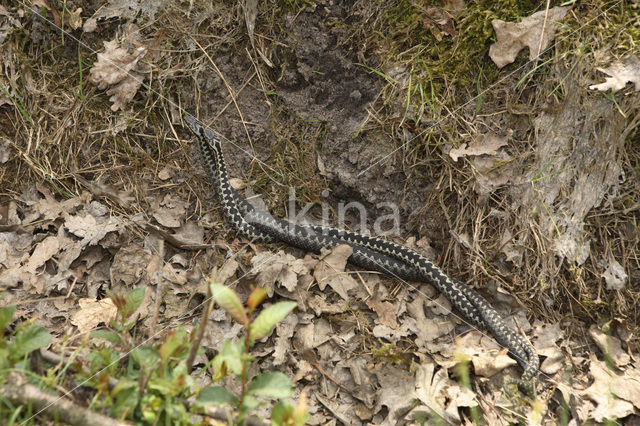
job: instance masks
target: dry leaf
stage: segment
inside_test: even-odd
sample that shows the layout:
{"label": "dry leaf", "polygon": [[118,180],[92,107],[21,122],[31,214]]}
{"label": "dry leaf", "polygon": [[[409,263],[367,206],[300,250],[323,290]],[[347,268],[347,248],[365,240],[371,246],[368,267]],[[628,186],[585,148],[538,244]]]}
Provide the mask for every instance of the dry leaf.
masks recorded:
{"label": "dry leaf", "polygon": [[622,349],[620,340],[613,336],[608,335],[594,325],[592,325],[589,330],[589,334],[603,353],[611,359],[616,367],[623,367],[631,362],[630,356]]}
{"label": "dry leaf", "polygon": [[104,4],[99,7],[91,18],[86,21],[83,27],[83,32],[92,32],[96,30],[98,22],[113,18],[118,18],[124,20],[131,20],[137,15],[141,8],[141,6],[138,1],[124,0],[110,0],[108,4]]}
{"label": "dry leaf", "polygon": [[472,331],[463,336],[456,339],[457,352],[468,356],[473,364],[474,368],[476,374],[486,377],[490,377],[500,371],[509,366],[518,364],[516,361],[507,355],[507,348],[500,348],[492,339],[485,337],[480,331]]}
{"label": "dry leaf", "polygon": [[542,52],[546,49],[554,35],[559,21],[563,18],[569,9],[569,7],[555,7],[547,10],[537,12],[530,16],[522,19],[520,23],[506,22],[495,18],[492,22],[498,41],[490,46],[489,55],[496,65],[501,68],[510,63],[514,62],[517,55],[524,47],[529,47],[529,59],[533,60],[539,57]]}
{"label": "dry leaf", "polygon": [[83,9],[82,8],[78,8],[74,11],[67,11],[66,22],[69,26],[70,27],[75,30],[82,26],[82,19],[80,15],[81,15]]}
{"label": "dry leaf", "polygon": [[130,286],[137,282],[141,277],[146,276],[146,268],[151,259],[151,252],[147,249],[139,245],[122,246],[115,255],[110,270],[113,285],[114,284],[120,284],[120,282],[126,286]]}
{"label": "dry leaf", "polygon": [[422,14],[423,25],[427,28],[438,41],[441,41],[443,38],[442,34],[450,36],[454,36],[457,34],[453,19],[457,13],[465,7],[464,1],[452,1],[445,5],[436,7],[431,6],[427,7]]}
{"label": "dry leaf", "polygon": [[621,419],[635,412],[633,407],[640,408],[640,369],[631,367],[619,373],[615,372],[608,368],[605,361],[599,361],[593,354],[590,360],[591,364],[590,368],[590,372],[593,377],[593,382],[591,386],[585,390],[581,392],[582,396],[588,398],[596,404],[595,408],[590,409],[586,414],[597,422],[602,422],[608,419]]}
{"label": "dry leaf", "polygon": [[177,228],[181,226],[186,213],[186,202],[180,198],[167,194],[161,202],[155,200],[152,202],[153,216],[162,226],[170,228]]}
{"label": "dry leaf", "polygon": [[387,301],[380,301],[376,296],[366,301],[367,306],[375,311],[378,316],[380,322],[385,325],[393,329],[397,329],[398,325],[396,318],[394,305]]}
{"label": "dry leaf", "polygon": [[357,283],[348,274],[344,272],[346,266],[347,260],[351,255],[353,251],[352,247],[346,244],[341,244],[329,251],[323,250],[323,255],[320,261],[316,266],[314,272],[314,276],[321,291],[328,285],[341,297],[345,300],[349,300],[348,292],[357,287]]}
{"label": "dry leaf", "polygon": [[162,270],[162,274],[163,278],[170,282],[175,284],[182,285],[186,284],[188,271],[181,269],[175,268],[171,263],[164,263]]}
{"label": "dry leaf", "polygon": [[116,317],[117,309],[113,303],[109,298],[98,300],[90,298],[82,298],[77,301],[81,309],[72,315],[70,320],[73,325],[75,325],[80,333],[84,333],[93,330],[101,323],[107,324]]}
{"label": "dry leaf", "polygon": [[117,39],[109,42],[104,42],[105,47],[105,51],[97,54],[97,59],[90,71],[88,80],[102,90],[108,87],[112,87],[107,92],[108,95],[112,95],[110,99],[113,103],[111,108],[114,112],[124,107],[133,97],[142,83],[143,79],[142,75],[136,72],[138,68],[138,62],[147,54],[147,47],[137,47],[132,53],[128,53],[126,49],[119,47]]}
{"label": "dry leaf", "polygon": [[171,178],[170,168],[169,168],[165,166],[158,172],[158,178],[163,181],[165,181]]}
{"label": "dry leaf", "polygon": [[287,360],[287,354],[289,354],[291,349],[291,338],[294,333],[296,325],[298,325],[298,317],[295,315],[288,315],[285,319],[276,324],[276,330],[277,336],[275,343],[272,362],[276,366],[282,365]]}
{"label": "dry leaf", "polygon": [[[9,161],[9,159],[13,158],[13,152],[12,154],[11,144],[9,140],[3,137],[0,137],[0,164],[3,164]],[[0,99],[0,106],[2,105],[2,101]]]}
{"label": "dry leaf", "polygon": [[82,246],[94,245],[104,238],[107,233],[117,231],[123,228],[124,224],[119,217],[99,217],[97,218],[90,214],[83,215],[85,216],[76,215],[67,217],[65,221],[64,226],[73,234],[82,238]]}
{"label": "dry leaf", "polygon": [[187,221],[184,225],[177,229],[174,234],[175,238],[185,244],[204,244],[204,229],[201,225],[194,221]]}
{"label": "dry leaf", "polygon": [[388,407],[388,417],[378,423],[387,425],[392,424],[396,424],[400,417],[408,412],[407,408],[410,406],[413,394],[416,386],[413,374],[403,369],[396,368],[395,366],[387,366],[386,368],[380,369],[375,372],[380,387],[377,397],[377,403],[374,412],[378,412],[382,406]]}
{"label": "dry leaf", "polygon": [[460,422],[459,411],[459,407],[469,407],[478,405],[473,392],[469,389],[462,388],[459,384],[454,382],[449,379],[446,369],[442,368],[435,371],[436,367],[434,363],[420,365],[416,373],[415,382],[415,395],[426,407],[437,412],[446,421],[452,424],[457,424]]}
{"label": "dry leaf", "polygon": [[616,62],[615,61],[609,68],[596,68],[600,71],[610,76],[609,78],[606,78],[604,83],[588,86],[592,90],[607,91],[612,88],[614,93],[625,87],[628,82],[634,83],[635,87],[635,91],[640,91],[640,61],[637,56],[633,55]]}
{"label": "dry leaf", "polygon": [[491,134],[486,135],[479,135],[467,147],[466,143],[457,148],[451,149],[449,154],[452,159],[457,162],[458,158],[468,156],[491,155],[497,154],[499,148],[508,144],[507,139],[509,137],[503,137]]}
{"label": "dry leaf", "polygon": [[624,288],[626,282],[628,277],[624,269],[612,255],[610,255],[609,258],[608,266],[602,275],[605,280],[607,290],[620,290]]}
{"label": "dry leaf", "polygon": [[443,335],[451,332],[454,328],[454,324],[443,317],[428,318],[425,314],[425,307],[430,304],[426,297],[419,295],[411,302],[407,304],[407,310],[411,316],[415,321],[415,331],[416,336],[415,343],[418,347],[424,347],[429,342],[433,341]]}
{"label": "dry leaf", "polygon": [[25,268],[29,273],[35,274],[38,268],[43,265],[52,257],[57,254],[60,248],[60,244],[58,238],[54,236],[49,236],[38,244],[32,254]]}
{"label": "dry leaf", "polygon": [[564,341],[564,334],[558,323],[546,324],[536,320],[532,334],[535,338],[532,343],[537,353],[545,358],[541,365],[540,370],[546,374],[552,375],[556,373],[567,366],[567,361],[563,352],[557,342]]}
{"label": "dry leaf", "polygon": [[277,282],[291,292],[297,287],[298,277],[309,273],[309,271],[305,265],[303,260],[280,251],[276,254],[266,252],[260,253],[252,258],[251,262],[254,268],[257,273],[256,282],[258,286],[269,290],[274,288]]}

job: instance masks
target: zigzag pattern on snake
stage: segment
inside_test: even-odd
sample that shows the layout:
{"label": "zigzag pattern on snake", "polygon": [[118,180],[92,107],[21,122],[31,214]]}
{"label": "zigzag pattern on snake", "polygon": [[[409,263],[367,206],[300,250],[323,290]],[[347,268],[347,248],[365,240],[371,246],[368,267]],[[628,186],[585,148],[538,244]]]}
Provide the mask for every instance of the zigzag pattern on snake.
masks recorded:
{"label": "zigzag pattern on snake", "polygon": [[500,344],[509,349],[509,353],[524,370],[518,385],[528,393],[535,393],[534,379],[539,368],[539,358],[531,344],[520,334],[510,329],[499,314],[482,296],[466,285],[448,276],[436,265],[428,259],[410,248],[379,238],[329,227],[299,225],[271,215],[267,212],[255,208],[230,186],[220,140],[214,132],[205,127],[191,115],[186,114],[184,120],[192,132],[196,135],[205,164],[220,199],[225,218],[240,234],[257,242],[284,242],[308,251],[319,252],[321,248],[331,248],[341,244],[348,244],[354,250],[348,261],[360,267],[381,272],[404,280],[429,282],[436,286],[464,316],[475,324],[486,328]]}

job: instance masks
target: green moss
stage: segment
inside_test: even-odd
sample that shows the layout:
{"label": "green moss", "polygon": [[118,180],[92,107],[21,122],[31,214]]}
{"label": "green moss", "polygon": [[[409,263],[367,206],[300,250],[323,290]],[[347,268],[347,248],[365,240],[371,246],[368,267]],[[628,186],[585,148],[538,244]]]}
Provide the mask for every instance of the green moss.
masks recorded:
{"label": "green moss", "polygon": [[405,354],[397,347],[395,343],[389,343],[385,344],[382,344],[379,346],[372,349],[372,355],[374,359],[383,360],[393,365],[409,365],[409,363],[405,356]]}
{"label": "green moss", "polygon": [[385,13],[384,27],[378,34],[386,34],[384,41],[386,48],[385,62],[397,61],[411,63],[421,59],[430,68],[432,73],[450,83],[464,86],[473,83],[478,73],[478,64],[484,62],[490,45],[496,40],[491,22],[495,18],[514,22],[536,11],[540,2],[507,0],[495,1],[483,0],[469,4],[453,18],[456,34],[451,36],[441,33],[439,41],[425,23],[425,15],[429,7],[438,7],[434,5],[421,5],[409,0],[403,0]]}

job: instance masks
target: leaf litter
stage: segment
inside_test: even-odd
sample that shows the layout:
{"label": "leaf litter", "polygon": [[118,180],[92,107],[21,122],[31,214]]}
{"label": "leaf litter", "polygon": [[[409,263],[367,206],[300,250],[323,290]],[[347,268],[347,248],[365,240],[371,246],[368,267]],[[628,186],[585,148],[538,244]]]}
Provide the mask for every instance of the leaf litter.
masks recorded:
{"label": "leaf litter", "polygon": [[518,53],[525,47],[529,47],[529,59],[533,60],[539,57],[548,46],[554,36],[560,20],[567,14],[569,6],[557,6],[550,9],[537,12],[528,17],[523,18],[517,23],[503,21],[495,18],[492,22],[498,41],[490,46],[489,55],[496,65],[500,68],[514,62]]}

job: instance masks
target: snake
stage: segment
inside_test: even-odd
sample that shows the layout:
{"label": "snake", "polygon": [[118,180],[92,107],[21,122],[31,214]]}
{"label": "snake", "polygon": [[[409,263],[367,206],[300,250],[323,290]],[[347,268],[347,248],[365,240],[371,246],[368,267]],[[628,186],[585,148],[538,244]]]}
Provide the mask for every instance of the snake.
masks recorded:
{"label": "snake", "polygon": [[348,259],[351,264],[395,277],[402,280],[431,283],[450,301],[455,308],[474,324],[487,329],[497,342],[508,349],[508,353],[524,369],[520,379],[512,381],[526,394],[535,395],[535,378],[540,366],[539,357],[528,339],[507,326],[503,318],[486,299],[470,287],[444,273],[440,267],[420,253],[408,247],[384,239],[347,230],[324,226],[300,224],[274,216],[250,203],[230,185],[220,137],[192,115],[184,113],[184,123],[196,137],[204,164],[221,204],[224,218],[238,234],[256,242],[268,243],[283,242],[310,252],[320,253],[322,249],[329,249],[345,243],[353,249]]}

